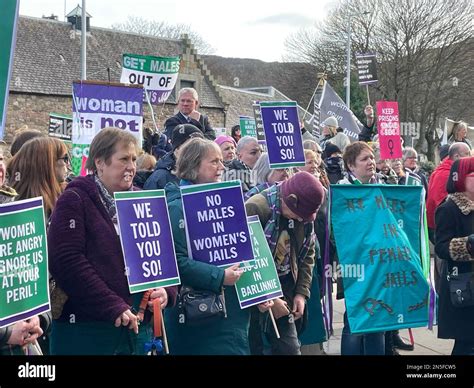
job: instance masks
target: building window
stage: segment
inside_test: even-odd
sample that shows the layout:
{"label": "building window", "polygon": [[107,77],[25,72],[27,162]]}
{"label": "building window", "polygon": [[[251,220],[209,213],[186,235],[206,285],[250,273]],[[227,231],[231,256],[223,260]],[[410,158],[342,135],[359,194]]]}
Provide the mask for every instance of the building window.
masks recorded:
{"label": "building window", "polygon": [[180,80],[180,89],[185,88],[195,88],[195,82],[193,81],[184,80]]}

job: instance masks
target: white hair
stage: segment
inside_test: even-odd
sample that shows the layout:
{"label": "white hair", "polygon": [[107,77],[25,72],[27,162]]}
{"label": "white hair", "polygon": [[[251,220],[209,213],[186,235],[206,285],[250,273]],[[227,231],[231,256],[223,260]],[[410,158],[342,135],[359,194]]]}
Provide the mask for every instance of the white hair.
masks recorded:
{"label": "white hair", "polygon": [[245,136],[241,138],[237,144],[236,150],[237,154],[241,153],[242,150],[247,144],[252,143],[256,143],[258,146],[258,142],[257,139],[251,136]]}
{"label": "white hair", "polygon": [[180,89],[178,93],[178,100],[180,99],[183,94],[187,93],[191,93],[193,97],[197,102],[199,100],[197,91],[193,88],[189,87],[185,87],[185,88]]}

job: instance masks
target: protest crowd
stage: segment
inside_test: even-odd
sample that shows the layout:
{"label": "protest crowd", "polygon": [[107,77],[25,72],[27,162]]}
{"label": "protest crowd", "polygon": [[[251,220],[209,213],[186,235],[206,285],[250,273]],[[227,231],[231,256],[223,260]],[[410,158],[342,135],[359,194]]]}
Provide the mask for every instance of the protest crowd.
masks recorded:
{"label": "protest crowd", "polygon": [[[12,144],[0,147],[0,218],[41,197],[49,266],[38,274],[47,302],[37,314],[21,310],[16,320],[0,328],[0,354],[105,355],[124,354],[221,355],[301,355],[303,345],[324,343],[331,334],[331,298],[344,299],[346,307],[340,355],[398,355],[397,349],[414,350],[414,345],[401,338],[398,329],[438,324],[438,337],[455,339],[452,355],[474,355],[474,154],[465,123],[457,122],[447,143],[439,148],[440,162],[433,172],[420,169],[418,152],[412,147],[402,147],[398,157],[389,157],[377,130],[379,112],[368,105],[358,138],[349,138],[334,115],[320,123],[320,133],[300,127],[281,141],[270,140],[265,109],[275,109],[262,103],[266,144],[235,125],[217,138],[209,118],[199,111],[199,95],[194,88],[180,89],[176,115],[168,117],[157,134],[143,128],[143,145],[132,132],[110,126],[95,133],[78,175],[71,172],[72,155],[66,143],[31,128],[17,132]],[[0,222],[4,245],[0,245],[0,270],[3,282],[22,267],[10,258],[22,257],[17,244],[7,244],[8,221]],[[129,253],[132,248],[143,257],[161,258],[141,264],[141,277],[136,277]],[[276,274],[258,282],[263,267]],[[12,303],[25,298],[21,293],[6,294]],[[276,120],[284,121],[285,114],[272,111]],[[163,280],[159,277],[170,270],[174,273]],[[145,202],[154,196],[162,202]],[[17,227],[15,233],[30,233]],[[274,155],[287,155],[279,160]]]}

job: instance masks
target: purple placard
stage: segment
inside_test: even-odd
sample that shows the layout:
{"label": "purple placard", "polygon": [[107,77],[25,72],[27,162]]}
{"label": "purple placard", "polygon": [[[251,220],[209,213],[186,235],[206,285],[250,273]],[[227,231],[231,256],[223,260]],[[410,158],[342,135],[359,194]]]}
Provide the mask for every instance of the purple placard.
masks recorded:
{"label": "purple placard", "polygon": [[[218,266],[225,266],[254,259],[240,181],[233,181],[220,184],[200,185],[203,191],[188,193],[182,192],[183,207],[186,225],[186,230],[189,256],[196,260]],[[228,185],[229,187],[206,190],[206,187]]]}
{"label": "purple placard", "polygon": [[242,302],[241,303],[241,308],[245,308],[251,306],[270,300],[272,300],[276,298],[282,297],[282,292],[278,291],[271,294],[264,295],[260,297],[249,300]]}
{"label": "purple placard", "polygon": [[31,318],[35,316],[51,310],[49,303],[43,305],[33,309],[26,312],[23,312],[2,320],[0,318],[0,327],[5,327],[5,326],[13,324],[19,321]]}
{"label": "purple placard", "polygon": [[299,122],[296,103],[292,102],[260,102],[261,111],[265,134],[266,143],[269,155],[270,168],[280,168],[305,165],[305,159]]}
{"label": "purple placard", "polygon": [[116,193],[116,203],[120,229],[120,235],[128,278],[129,286],[131,293],[142,291],[152,287],[180,284],[178,270],[174,250],[174,246],[165,197],[131,198],[119,198]]}
{"label": "purple placard", "polygon": [[106,85],[77,82],[73,82],[73,95],[75,99],[73,103],[73,109],[81,113],[98,113],[118,115],[139,116],[143,115],[142,103],[143,97],[143,88],[126,86]]}
{"label": "purple placard", "polygon": [[0,214],[9,213],[29,209],[36,207],[42,207],[43,205],[41,199],[32,199],[30,200],[24,200],[18,203],[9,203],[8,206],[3,206],[5,207],[0,206]]}
{"label": "purple placard", "polygon": [[[144,93],[147,93],[150,99],[150,103],[153,104],[160,104],[166,102],[170,95],[171,95],[172,91],[152,90],[146,90],[148,91],[144,91]],[[147,101],[145,94],[144,95],[144,101]]]}

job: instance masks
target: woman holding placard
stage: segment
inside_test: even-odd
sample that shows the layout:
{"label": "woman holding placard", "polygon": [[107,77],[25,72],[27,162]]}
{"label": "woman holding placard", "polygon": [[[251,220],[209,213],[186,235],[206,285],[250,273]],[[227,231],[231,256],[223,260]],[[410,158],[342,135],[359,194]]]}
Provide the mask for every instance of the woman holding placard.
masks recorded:
{"label": "woman holding placard", "polygon": [[[379,183],[377,179],[375,157],[372,149],[367,143],[358,141],[353,143],[345,149],[343,157],[345,167],[348,172],[348,176],[337,183],[341,184],[374,184]],[[341,355],[385,355],[385,332],[381,332],[358,335],[351,333],[346,310],[344,314],[344,324],[341,341]],[[338,277],[337,282],[338,286],[337,299],[344,299],[344,292],[342,278]]]}
{"label": "woman holding placard", "polygon": [[[168,335],[170,342],[170,350],[172,354],[193,355],[244,355],[249,354],[248,336],[249,318],[248,309],[240,309],[234,285],[239,279],[242,273],[238,263],[225,269],[212,265],[191,259],[188,254],[182,202],[180,189],[175,183],[168,183],[165,188],[167,197],[177,259],[182,284],[198,289],[210,291],[219,294],[224,289],[226,313],[227,317],[199,327],[194,327],[179,322],[179,312],[176,306],[167,312]],[[217,144],[208,140],[196,138],[186,143],[183,147],[177,161],[176,175],[181,179],[180,186],[220,182],[224,168],[221,150]],[[263,304],[263,308],[270,306],[272,302]]]}
{"label": "woman holding placard", "polygon": [[117,128],[107,128],[101,130],[92,141],[86,167],[92,174],[74,179],[59,199],[51,220],[48,237],[50,271],[57,284],[65,293],[67,299],[62,309],[58,309],[53,325],[51,346],[53,354],[103,355],[122,354],[145,354],[145,342],[153,336],[150,321],[152,300],[158,298],[163,309],[175,296],[175,288],[158,288],[149,293],[149,301],[141,325],[135,312],[141,304],[143,293],[130,295],[126,274],[126,270],[119,238],[114,192],[133,190],[132,182],[136,171],[137,141],[131,133]]}

